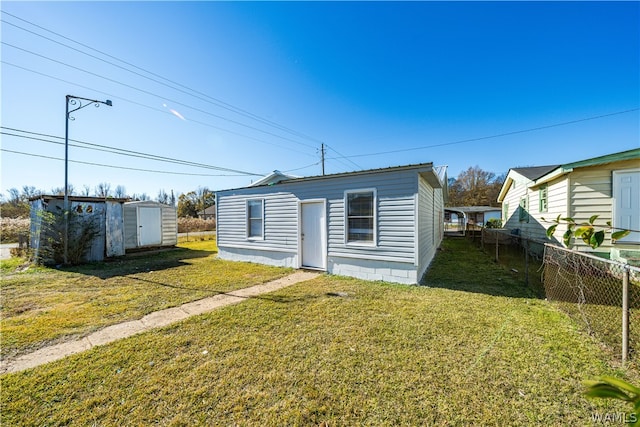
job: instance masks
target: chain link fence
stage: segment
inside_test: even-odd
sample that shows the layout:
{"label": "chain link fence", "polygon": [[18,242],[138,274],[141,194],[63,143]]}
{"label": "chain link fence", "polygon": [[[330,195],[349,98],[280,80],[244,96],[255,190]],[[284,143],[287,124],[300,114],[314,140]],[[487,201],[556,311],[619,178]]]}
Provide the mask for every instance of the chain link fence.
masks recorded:
{"label": "chain link fence", "polygon": [[544,288],[547,299],[554,302],[560,308],[585,327],[587,331],[609,347],[625,361],[640,353],[640,268],[552,245],[546,243],[544,254]]}
{"label": "chain link fence", "polygon": [[544,290],[542,282],[542,263],[545,242],[535,239],[529,238],[520,234],[514,234],[509,230],[503,229],[484,228],[472,233],[468,233],[468,238],[472,239],[480,244],[484,251],[492,255],[495,261],[503,265],[530,287],[538,297],[544,297]]}

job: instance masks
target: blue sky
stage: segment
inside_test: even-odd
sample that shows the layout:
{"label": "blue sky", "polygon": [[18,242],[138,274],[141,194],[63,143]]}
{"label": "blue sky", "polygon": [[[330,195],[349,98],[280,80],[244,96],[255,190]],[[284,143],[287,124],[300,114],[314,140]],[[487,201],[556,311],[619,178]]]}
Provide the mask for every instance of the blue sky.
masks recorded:
{"label": "blue sky", "polygon": [[[113,102],[113,107],[83,108],[70,123],[70,138],[94,144],[254,174],[266,174],[276,169],[302,176],[321,174],[319,144],[327,143],[326,172],[331,173],[425,162],[449,166],[449,175],[454,177],[472,165],[500,175],[512,167],[563,163],[640,147],[640,4],[636,2],[175,2],[1,2],[1,120],[1,190],[30,185],[46,191],[64,184],[64,161],[64,146],[13,135],[63,141],[33,133],[64,137],[65,94]],[[143,192],[154,198],[160,189],[178,194],[204,185],[214,190],[245,186],[258,177],[71,146],[69,154],[69,181],[78,190],[105,182],[124,186],[129,194]]]}

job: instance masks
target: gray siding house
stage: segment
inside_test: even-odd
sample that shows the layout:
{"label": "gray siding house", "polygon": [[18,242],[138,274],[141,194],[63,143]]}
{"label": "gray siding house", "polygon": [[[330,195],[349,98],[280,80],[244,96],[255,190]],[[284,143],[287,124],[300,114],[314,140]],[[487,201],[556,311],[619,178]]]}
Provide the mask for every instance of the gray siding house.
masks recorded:
{"label": "gray siding house", "polygon": [[418,283],[434,256],[443,236],[444,197],[446,193],[446,168],[435,170],[431,163],[313,177],[284,179],[273,183],[217,192],[217,243],[221,259],[261,263],[271,265],[312,269],[369,280],[379,280],[409,284]]}

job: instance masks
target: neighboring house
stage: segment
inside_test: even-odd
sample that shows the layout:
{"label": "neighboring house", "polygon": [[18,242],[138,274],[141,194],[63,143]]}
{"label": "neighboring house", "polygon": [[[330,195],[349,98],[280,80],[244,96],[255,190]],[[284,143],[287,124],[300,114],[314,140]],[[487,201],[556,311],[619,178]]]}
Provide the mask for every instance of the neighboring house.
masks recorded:
{"label": "neighboring house", "polygon": [[152,201],[136,201],[124,203],[124,210],[125,249],[130,250],[148,247],[162,247],[173,246],[177,244],[177,211],[174,206]]}
{"label": "neighboring house", "polygon": [[[557,216],[572,218],[578,222],[585,222],[593,215],[599,215],[595,225],[605,226],[609,220],[614,227],[637,231],[613,243],[608,232],[604,243],[595,252],[599,254],[626,262],[640,259],[640,215],[640,149],[630,150],[562,165],[556,165],[510,169],[497,200],[502,203],[504,227],[518,232],[526,237],[546,239],[546,230]],[[581,239],[573,239],[573,246],[580,251],[591,251],[590,247],[584,244]],[[560,225],[555,233],[555,241],[560,243],[567,226]]]}
{"label": "neighboring house", "polygon": [[[81,218],[93,221],[98,225],[98,234],[91,243],[91,247],[83,257],[85,261],[100,261],[107,257],[121,256],[125,254],[124,237],[123,205],[127,199],[105,198],[77,196],[69,196],[70,210],[76,213]],[[46,242],[46,229],[42,225],[42,212],[62,213],[64,208],[64,195],[40,195],[30,199],[30,244],[37,259]],[[69,242],[78,236],[69,235]]]}
{"label": "neighboring house", "polygon": [[216,192],[218,256],[223,259],[252,262],[297,268],[307,268],[358,278],[412,284],[418,283],[434,256],[443,236],[443,209],[446,192],[446,168],[435,170],[431,163],[313,177],[281,179],[260,185]]}
{"label": "neighboring house", "polygon": [[286,174],[281,172],[275,169],[272,173],[256,181],[249,185],[249,187],[253,187],[265,185],[272,185],[284,181],[297,178],[299,178],[295,176]]}
{"label": "neighboring house", "polygon": [[216,209],[215,204],[213,205],[208,207],[203,210],[198,212],[198,217],[201,219],[208,220],[215,219],[216,215]]}
{"label": "neighboring house", "polygon": [[489,219],[501,219],[501,207],[479,206],[465,206],[461,207],[445,207],[445,229],[447,224],[458,226],[462,225],[463,229],[465,228],[467,224],[483,227]]}

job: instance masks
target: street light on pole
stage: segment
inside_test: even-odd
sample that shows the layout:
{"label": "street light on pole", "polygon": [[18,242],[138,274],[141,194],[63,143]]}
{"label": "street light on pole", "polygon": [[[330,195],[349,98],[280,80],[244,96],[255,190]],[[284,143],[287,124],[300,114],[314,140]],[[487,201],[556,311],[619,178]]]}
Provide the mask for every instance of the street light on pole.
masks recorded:
{"label": "street light on pole", "polygon": [[[113,106],[111,100],[102,101],[79,97],[71,95],[66,95],[66,112],[65,116],[66,120],[65,129],[65,161],[64,206],[65,223],[64,238],[64,263],[68,264],[68,247],[69,215],[70,208],[69,203],[68,169],[68,156],[69,124],[69,120],[76,120],[70,114],[90,105],[98,107],[102,104],[109,106]],[[76,107],[70,110],[69,105]]]}

